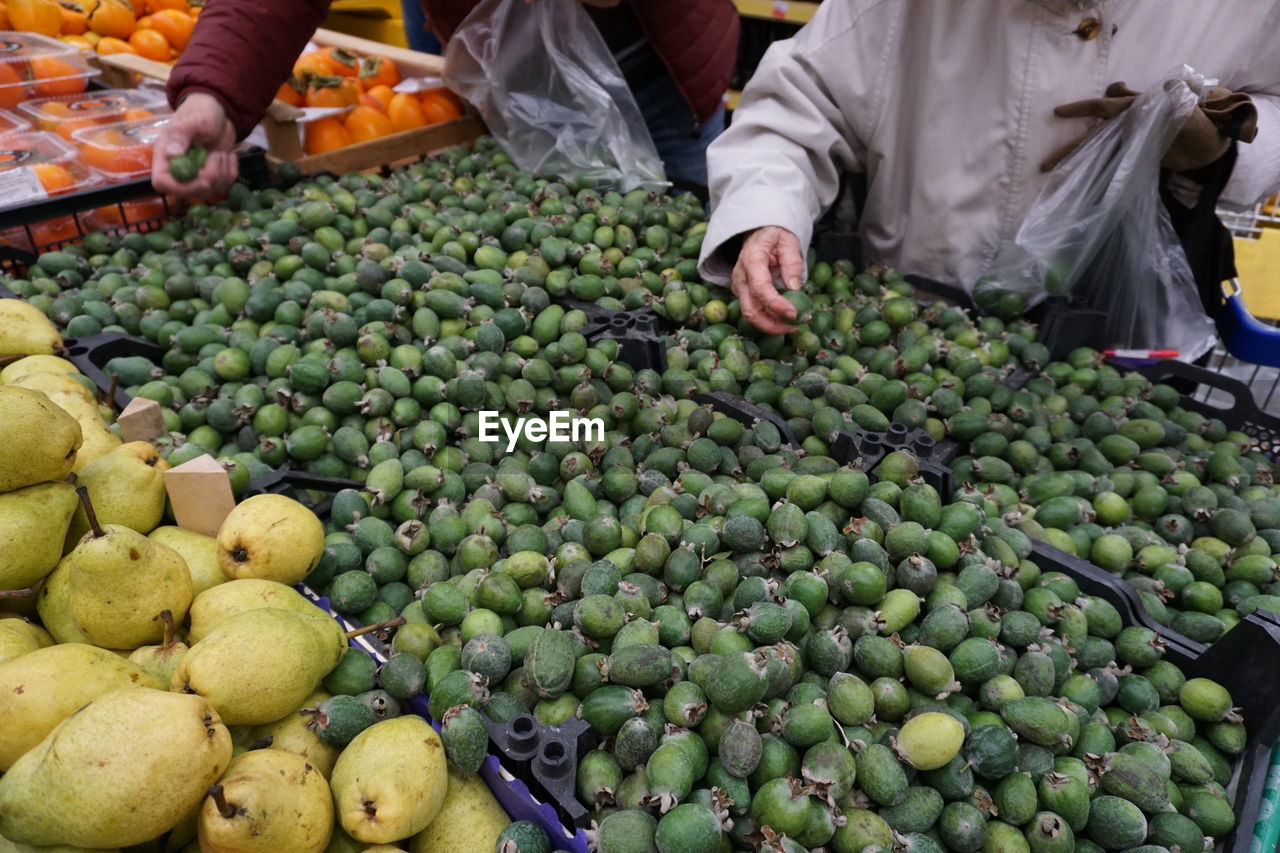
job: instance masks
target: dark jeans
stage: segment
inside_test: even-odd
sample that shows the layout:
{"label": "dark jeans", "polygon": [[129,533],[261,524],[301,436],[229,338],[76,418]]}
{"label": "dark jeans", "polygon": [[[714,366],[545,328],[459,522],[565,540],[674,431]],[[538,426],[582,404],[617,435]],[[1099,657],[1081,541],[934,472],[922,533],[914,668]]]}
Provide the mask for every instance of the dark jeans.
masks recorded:
{"label": "dark jeans", "polygon": [[706,185],[707,179],[706,150],[710,143],[725,129],[725,111],[722,105],[706,122],[698,125],[690,108],[664,68],[663,73],[648,75],[644,81],[633,80],[631,84],[632,91],[669,178],[678,177]]}

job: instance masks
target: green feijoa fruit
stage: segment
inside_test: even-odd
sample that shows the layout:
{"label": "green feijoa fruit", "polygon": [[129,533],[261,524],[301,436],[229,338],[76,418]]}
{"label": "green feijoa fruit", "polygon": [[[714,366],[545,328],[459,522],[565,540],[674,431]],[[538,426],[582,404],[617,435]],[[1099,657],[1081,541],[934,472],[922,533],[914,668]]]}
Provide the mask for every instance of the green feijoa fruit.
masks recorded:
{"label": "green feijoa fruit", "polygon": [[1208,724],[1204,734],[1213,745],[1223,752],[1229,755],[1238,755],[1242,753],[1245,747],[1246,735],[1243,723],[1224,720],[1224,721]]}
{"label": "green feijoa fruit", "polygon": [[1118,691],[1116,700],[1122,708],[1134,714],[1140,714],[1155,710],[1160,705],[1160,697],[1155,687],[1145,678],[1139,675],[1126,674],[1118,677]]}
{"label": "green feijoa fruit", "polygon": [[901,726],[897,736],[897,751],[900,757],[913,767],[922,770],[934,770],[946,765],[958,754],[965,739],[964,725],[951,713],[928,711],[912,717]]}
{"label": "green feijoa fruit", "polygon": [[376,721],[373,711],[356,696],[336,695],[321,701],[316,708],[306,708],[301,711],[312,718],[305,724],[321,740],[331,746],[344,747],[361,732],[373,725]]}
{"label": "green feijoa fruit", "polygon": [[838,625],[828,630],[815,632],[810,637],[806,650],[806,657],[811,668],[820,675],[829,677],[837,672],[846,670],[855,650],[846,630]]}
{"label": "green feijoa fruit", "polygon": [[398,653],[391,656],[379,670],[377,676],[379,686],[395,698],[405,699],[423,692],[426,685],[426,669],[423,660],[414,655],[406,653]]}
{"label": "green feijoa fruit", "polygon": [[608,735],[616,734],[624,723],[646,710],[648,705],[640,691],[619,685],[604,685],[591,692],[582,702],[579,714],[592,728],[601,734]]}
{"label": "green feijoa fruit", "polygon": [[999,708],[1005,703],[1025,696],[1023,689],[1017,680],[1011,676],[1000,674],[983,683],[979,690],[978,698],[980,706],[984,709],[998,712]]}
{"label": "green feijoa fruit", "polygon": [[908,787],[905,798],[900,804],[881,809],[881,815],[897,833],[923,833],[931,829],[943,811],[944,805],[942,796],[932,788],[916,786]]}
{"label": "green feijoa fruit", "polygon": [[1100,780],[1101,788],[1107,793],[1135,804],[1145,812],[1153,813],[1162,809],[1168,802],[1164,781],[1149,764],[1135,755],[1119,752],[1105,756],[1106,766]]}
{"label": "green feijoa fruit", "polygon": [[835,853],[861,853],[865,850],[887,851],[893,848],[894,840],[893,830],[885,820],[873,811],[856,808],[847,808],[840,813],[845,823],[838,828],[831,841],[831,846]]}
{"label": "green feijoa fruit", "polygon": [[1205,836],[1195,821],[1185,815],[1170,811],[1156,814],[1149,819],[1149,833],[1147,839],[1148,844],[1158,845],[1176,853],[1191,853],[1198,850],[1204,850]]}
{"label": "green feijoa fruit", "polygon": [[784,739],[798,749],[802,750],[831,737],[834,731],[834,725],[831,715],[825,706],[818,704],[798,704],[787,710],[783,717],[782,732]]}
{"label": "green feijoa fruit", "polygon": [[651,617],[658,627],[659,642],[669,648],[688,645],[690,643],[692,624],[687,614],[683,611],[671,605],[661,605],[653,610]]}
{"label": "green feijoa fruit", "polygon": [[1067,711],[1060,705],[1044,697],[1029,696],[1005,703],[1000,710],[1000,715],[1014,732],[1035,744],[1048,747],[1064,746],[1068,748],[1072,745],[1071,724]]}
{"label": "green feijoa fruit", "polygon": [[763,747],[761,737],[754,726],[741,720],[734,719],[726,728],[720,738],[719,744],[718,757],[724,768],[731,775],[738,778],[746,778],[755,770],[760,761]]}
{"label": "green feijoa fruit", "polygon": [[662,816],[658,823],[654,838],[654,845],[659,853],[715,853],[722,843],[723,835],[719,818],[706,805],[686,803],[672,809]]}
{"label": "green feijoa fruit", "polygon": [[1122,629],[1116,638],[1116,649],[1119,662],[1138,668],[1150,667],[1160,660],[1164,646],[1155,632],[1148,628],[1137,626],[1129,626]]}
{"label": "green feijoa fruit", "polygon": [[1089,838],[1107,850],[1122,850],[1138,846],[1144,841],[1147,835],[1147,821],[1137,806],[1122,798],[1103,795],[1092,801],[1086,832]]}
{"label": "green feijoa fruit", "polygon": [[1226,718],[1232,708],[1232,700],[1228,691],[1219,684],[1209,679],[1201,678],[1193,678],[1186,681],[1179,690],[1178,703],[1193,719],[1204,722],[1215,722]]}
{"label": "green feijoa fruit", "polygon": [[827,705],[832,716],[843,725],[862,725],[875,711],[875,701],[870,687],[858,676],[845,672],[836,672],[831,677],[827,687]]}
{"label": "green feijoa fruit", "polygon": [[950,662],[944,653],[932,647],[919,645],[911,645],[903,649],[903,661],[905,674],[912,687],[929,696],[944,696],[952,691],[955,675]]}
{"label": "green feijoa fruit", "polygon": [[1058,688],[1061,696],[1074,703],[1081,706],[1088,712],[1096,711],[1101,703],[1101,690],[1096,680],[1086,674],[1077,672],[1067,677]]}
{"label": "green feijoa fruit", "polygon": [[1230,804],[1226,797],[1218,792],[1203,788],[1183,788],[1183,812],[1194,821],[1206,836],[1219,837],[1228,833],[1234,828],[1236,819]]}
{"label": "green feijoa fruit", "polygon": [[839,574],[838,587],[841,595],[846,602],[853,605],[870,606],[878,604],[885,597],[887,580],[885,574],[877,565],[860,560],[849,565]]}
{"label": "green feijoa fruit", "polygon": [[785,607],[772,601],[756,601],[749,606],[740,617],[735,619],[739,629],[745,629],[747,635],[755,645],[768,645],[777,642],[787,634],[791,626],[791,614]]}
{"label": "green feijoa fruit", "polygon": [[436,583],[429,587],[422,598],[423,613],[432,624],[459,625],[471,607],[465,593],[455,585],[450,583]]}
{"label": "green feijoa fruit", "polygon": [[[968,635],[970,625],[968,616],[965,610],[954,604],[943,604],[928,611],[920,623],[918,641],[923,646],[930,647],[944,653],[949,652]],[[1036,626],[1037,633],[1040,627],[1037,621]],[[1014,615],[1018,610],[1005,616]]]}
{"label": "green feijoa fruit", "polygon": [[726,714],[735,714],[754,706],[763,696],[768,685],[767,674],[767,657],[758,653],[745,652],[720,656],[709,674],[703,687],[711,705]]}
{"label": "green feijoa fruit", "polygon": [[872,678],[900,678],[904,673],[901,649],[890,638],[866,633],[853,644],[853,660],[859,671]]}
{"label": "green feijoa fruit", "polygon": [[869,744],[857,754],[857,776],[860,787],[873,801],[882,806],[892,806],[902,802],[906,796],[909,785],[904,768],[888,746],[881,744]]}
{"label": "green feijoa fruit", "polygon": [[685,799],[691,791],[694,780],[694,769],[684,747],[677,743],[669,741],[659,745],[650,756],[646,764],[646,774],[654,803],[658,805],[660,811],[669,811],[673,805]]}
{"label": "green feijoa fruit", "polygon": [[989,820],[986,826],[986,836],[982,848],[985,853],[1030,853],[1030,846],[1022,830],[1006,822],[1003,818]]}
{"label": "green feijoa fruit", "polygon": [[489,740],[487,726],[480,712],[466,705],[457,705],[446,711],[441,722],[440,737],[449,761],[464,773],[477,773],[488,754]]}
{"label": "green feijoa fruit", "polygon": [[626,612],[620,603],[612,596],[601,594],[591,594],[580,600],[574,610],[574,625],[589,637],[596,640],[611,638],[622,626],[626,618]]}
{"label": "green feijoa fruit", "polygon": [[808,796],[803,785],[796,779],[774,778],[762,785],[754,794],[750,811],[752,821],[759,827],[767,827],[775,833],[796,836],[804,830],[809,818]]}
{"label": "green feijoa fruit", "polygon": [[364,651],[353,647],[347,649],[337,665],[325,678],[323,684],[325,690],[333,694],[355,695],[373,689],[375,684],[376,664],[373,658]]}
{"label": "green feijoa fruit", "polygon": [[989,600],[996,592],[999,586],[999,577],[992,568],[984,563],[973,563],[961,569],[956,578],[956,585],[965,595],[968,608],[972,609],[980,606]]}
{"label": "green feijoa fruit", "polygon": [[1013,610],[1001,616],[1000,638],[1001,642],[1018,649],[1024,649],[1037,641],[1042,626],[1038,619],[1030,613],[1020,610]]}
{"label": "green feijoa fruit", "polygon": [[870,487],[870,480],[863,471],[850,467],[840,469],[833,473],[827,486],[827,491],[831,499],[840,506],[852,510],[858,508],[869,493]]}
{"label": "green feijoa fruit", "polygon": [[629,773],[638,767],[643,767],[659,743],[658,732],[650,722],[641,717],[632,717],[623,723],[616,734],[613,751],[620,767],[624,773]]}
{"label": "green feijoa fruit", "polygon": [[613,753],[602,750],[593,750],[580,759],[577,770],[576,786],[579,799],[583,802],[592,804],[598,807],[613,802],[615,793],[621,783],[623,774]]}
{"label": "green feijoa fruit", "polygon": [[1087,754],[1103,755],[1108,752],[1114,751],[1116,747],[1116,739],[1109,726],[1101,723],[1090,721],[1081,725],[1081,733],[1071,753],[1076,757],[1082,757]]}
{"label": "green feijoa fruit", "polygon": [[948,656],[957,679],[964,685],[972,685],[977,686],[1000,673],[1000,654],[996,644],[989,640],[977,637],[969,637],[955,646]]}
{"label": "green feijoa fruit", "polygon": [[533,638],[525,654],[523,662],[526,678],[538,697],[544,699],[554,699],[564,694],[571,683],[577,658],[578,641],[571,632],[557,629],[546,629]]}
{"label": "green feijoa fruit", "polygon": [[1075,848],[1074,832],[1062,817],[1052,812],[1038,812],[1031,820],[1024,831],[1031,853],[1072,853]]}
{"label": "green feijoa fruit", "polygon": [[[1029,773],[1020,771],[1009,774],[1001,779],[994,789],[992,795],[998,814],[1008,823],[1021,826],[1029,822],[1034,815],[1038,802],[1036,784]],[[1088,797],[1083,802],[1087,814]]]}
{"label": "green feijoa fruit", "polygon": [[655,853],[658,849],[655,838],[658,825],[658,821],[647,812],[637,808],[627,808],[604,815],[596,832],[596,847],[600,853]]}
{"label": "green feijoa fruit", "polygon": [[961,802],[949,802],[942,811],[937,822],[938,834],[945,845],[958,853],[975,853],[982,848],[985,837],[986,820],[981,811],[969,803]]}
{"label": "green feijoa fruit", "polygon": [[1172,775],[1177,781],[1193,784],[1204,784],[1213,779],[1214,773],[1212,765],[1199,749],[1190,743],[1175,738],[1170,741],[1166,751]]}
{"label": "green feijoa fruit", "polygon": [[336,576],[327,591],[331,606],[340,614],[353,614],[361,612],[373,604],[377,596],[377,584],[371,576],[363,571],[349,571]]}
{"label": "green feijoa fruit", "polygon": [[461,655],[460,650],[457,646],[449,645],[442,645],[433,650],[427,657],[425,663],[427,675],[426,686],[428,693],[434,693],[438,684],[451,672],[461,669]]}
{"label": "green feijoa fruit", "polygon": [[662,681],[671,674],[672,662],[669,649],[657,644],[642,643],[617,649],[609,656],[606,666],[606,670],[609,680],[617,684],[632,687],[648,687]]}
{"label": "green feijoa fruit", "polygon": [[1170,779],[1172,771],[1170,759],[1162,747],[1152,742],[1130,742],[1121,747],[1120,752],[1137,758],[1142,761],[1155,772],[1162,782],[1166,782]]}
{"label": "green feijoa fruit", "polygon": [[889,634],[898,633],[913,623],[919,614],[921,604],[919,596],[910,590],[900,588],[890,590],[879,603],[878,610],[880,617],[884,624],[882,629]]}
{"label": "green feijoa fruit", "polygon": [[[551,853],[552,845],[547,833],[534,822],[527,820],[520,820],[512,823],[498,835],[497,848],[507,853]],[[637,853],[642,853],[644,848],[639,848]]]}
{"label": "green feijoa fruit", "polygon": [[474,637],[465,644],[461,653],[461,665],[465,670],[482,674],[492,683],[496,684],[501,682],[510,670],[512,657],[508,646],[501,637],[486,634]]}
{"label": "green feijoa fruit", "polygon": [[1040,806],[1061,816],[1075,832],[1083,831],[1090,821],[1090,802],[1091,792],[1088,785],[1075,777],[1051,771],[1042,775],[1037,787]]}
{"label": "green feijoa fruit", "polygon": [[856,763],[853,753],[847,748],[833,741],[824,741],[811,747],[805,752],[801,765],[801,778],[833,797],[838,798],[852,792],[856,776]]}
{"label": "green feijoa fruit", "polygon": [[993,781],[998,780],[1012,772],[1017,763],[1018,755],[1017,743],[1012,732],[1003,725],[991,725],[977,728],[970,732],[964,743],[963,752],[973,770],[978,776]]}

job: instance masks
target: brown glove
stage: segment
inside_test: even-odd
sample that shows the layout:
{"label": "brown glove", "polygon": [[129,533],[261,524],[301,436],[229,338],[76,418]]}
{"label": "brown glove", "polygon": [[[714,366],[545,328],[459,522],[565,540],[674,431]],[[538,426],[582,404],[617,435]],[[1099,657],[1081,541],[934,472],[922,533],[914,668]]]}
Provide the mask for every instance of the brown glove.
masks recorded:
{"label": "brown glove", "polygon": [[[1225,153],[1233,138],[1248,143],[1257,136],[1257,110],[1248,95],[1219,87],[1210,89],[1195,111],[1191,114],[1162,159],[1161,167],[1178,172],[1186,172],[1212,163]],[[1111,120],[1129,107],[1139,94],[1120,81],[1109,85],[1103,97],[1083,100],[1058,106],[1054,111],[1057,116],[1067,118],[1091,117]],[[1042,163],[1041,172],[1049,171],[1102,128],[1101,123],[1082,138],[1057,150]]]}

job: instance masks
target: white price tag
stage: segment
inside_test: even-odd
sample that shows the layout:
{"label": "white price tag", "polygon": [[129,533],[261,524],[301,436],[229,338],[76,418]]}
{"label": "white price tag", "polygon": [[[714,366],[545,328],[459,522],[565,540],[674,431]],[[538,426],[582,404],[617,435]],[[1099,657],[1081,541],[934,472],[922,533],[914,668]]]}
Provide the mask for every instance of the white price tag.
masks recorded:
{"label": "white price tag", "polygon": [[773,18],[784,19],[786,18],[790,8],[790,4],[784,0],[777,0],[773,3],[772,12]]}
{"label": "white price tag", "polygon": [[21,166],[0,172],[0,208],[16,207],[47,198],[48,195],[31,166]]}

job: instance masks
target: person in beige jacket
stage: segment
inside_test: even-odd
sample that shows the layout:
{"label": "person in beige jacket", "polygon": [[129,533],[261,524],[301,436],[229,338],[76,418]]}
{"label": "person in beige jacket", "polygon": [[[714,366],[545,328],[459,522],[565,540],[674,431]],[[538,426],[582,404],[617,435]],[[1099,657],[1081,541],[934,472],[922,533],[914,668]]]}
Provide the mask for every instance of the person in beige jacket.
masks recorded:
{"label": "person in beige jacket", "polygon": [[[786,332],[795,313],[776,286],[799,290],[804,279],[803,247],[808,246],[814,221],[835,199],[842,171],[866,173],[868,190],[858,221],[868,259],[938,280],[971,286],[986,270],[1002,241],[1011,238],[1046,179],[1041,165],[1116,112],[1116,101],[1102,97],[1117,80],[1140,92],[1187,64],[1256,109],[1256,139],[1238,148],[1238,158],[1219,203],[1246,207],[1280,189],[1280,3],[1275,0],[963,0],[824,0],[815,16],[794,38],[772,45],[746,88],[730,127],[708,150],[712,212],[699,267],[706,280],[732,286],[747,319],[767,333]],[[1178,139],[1193,151],[1192,165],[1207,165],[1225,150],[1229,140],[1214,138]]]}

